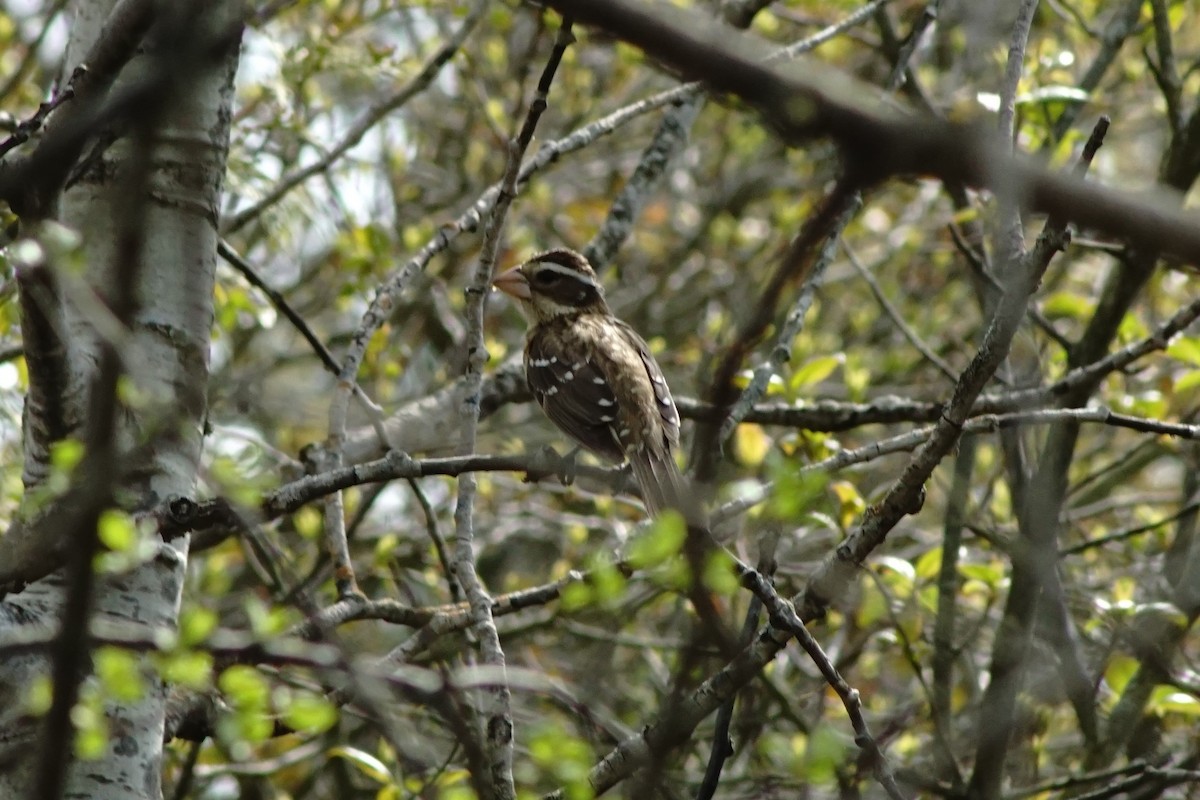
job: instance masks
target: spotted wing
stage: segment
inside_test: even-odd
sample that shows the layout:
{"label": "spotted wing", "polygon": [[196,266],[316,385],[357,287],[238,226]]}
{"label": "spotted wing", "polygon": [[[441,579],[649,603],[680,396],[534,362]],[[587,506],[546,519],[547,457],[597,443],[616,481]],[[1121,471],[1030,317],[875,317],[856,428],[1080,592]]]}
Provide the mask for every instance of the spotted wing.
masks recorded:
{"label": "spotted wing", "polygon": [[614,430],[619,411],[614,394],[603,374],[580,348],[574,348],[562,340],[547,335],[535,336],[528,341],[525,354],[526,377],[530,390],[551,421],[583,447],[612,461],[622,461],[624,456]]}
{"label": "spotted wing", "polygon": [[663,431],[669,449],[677,448],[679,439],[680,419],[669,388],[661,369],[652,355],[646,342],[628,324],[616,319],[617,324],[637,351],[645,370],[655,397],[656,405],[663,427]]}
{"label": "spotted wing", "polygon": [[656,516],[667,509],[674,509],[682,513],[689,524],[701,524],[704,517],[703,509],[674,460],[673,451],[678,445],[679,429],[679,416],[667,383],[659,366],[651,354],[647,343],[627,324],[617,319],[616,323],[629,347],[635,353],[633,366],[639,366],[645,371],[638,377],[652,394],[656,414],[651,419],[651,424],[644,429],[641,446],[628,455],[645,504],[651,515]]}

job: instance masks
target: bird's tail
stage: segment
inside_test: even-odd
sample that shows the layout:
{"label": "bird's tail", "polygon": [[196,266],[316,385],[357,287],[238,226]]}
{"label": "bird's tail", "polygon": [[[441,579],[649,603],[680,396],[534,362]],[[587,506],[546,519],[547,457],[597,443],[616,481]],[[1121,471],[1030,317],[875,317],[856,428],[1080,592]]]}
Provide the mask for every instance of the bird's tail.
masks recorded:
{"label": "bird's tail", "polygon": [[705,526],[707,522],[702,503],[690,482],[681,472],[670,452],[653,448],[631,460],[634,475],[640,489],[644,503],[651,517],[655,517],[669,509],[676,509],[689,525]]}
{"label": "bird's tail", "polygon": [[707,556],[716,547],[709,531],[707,515],[699,494],[680,470],[669,452],[654,451],[648,457],[631,459],[634,474],[640,488],[645,506],[652,517],[656,517],[668,509],[675,509],[681,513],[687,525],[688,536],[683,551],[693,577],[686,592],[705,628],[723,650],[731,655],[739,649],[738,641],[723,622],[723,611],[720,598],[707,588],[703,579]]}

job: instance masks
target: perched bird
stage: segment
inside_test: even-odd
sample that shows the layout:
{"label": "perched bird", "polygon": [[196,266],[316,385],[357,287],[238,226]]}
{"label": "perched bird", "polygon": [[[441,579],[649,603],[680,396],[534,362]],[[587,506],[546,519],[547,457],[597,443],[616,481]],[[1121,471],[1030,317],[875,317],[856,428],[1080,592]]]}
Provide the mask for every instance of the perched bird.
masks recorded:
{"label": "perched bird", "polygon": [[494,278],[494,287],[519,300],[530,323],[523,355],[527,382],[536,400],[553,423],[577,443],[601,457],[615,461],[629,460],[648,512],[653,516],[670,507],[678,510],[691,522],[696,521],[695,503],[672,455],[678,444],[679,416],[663,374],[642,337],[611,313],[594,270],[583,255],[568,249],[555,249],[535,255],[531,260]]}

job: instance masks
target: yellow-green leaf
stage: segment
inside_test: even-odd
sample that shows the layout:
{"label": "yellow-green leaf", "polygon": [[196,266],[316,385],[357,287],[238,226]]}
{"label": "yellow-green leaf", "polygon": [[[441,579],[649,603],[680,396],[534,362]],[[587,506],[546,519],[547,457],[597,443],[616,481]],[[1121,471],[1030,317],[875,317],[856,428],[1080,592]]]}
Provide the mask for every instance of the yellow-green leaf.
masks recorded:
{"label": "yellow-green leaf", "polygon": [[757,466],[762,463],[771,447],[771,441],[761,426],[753,423],[743,423],[736,428],[733,438],[733,450],[738,462],[746,466]]}
{"label": "yellow-green leaf", "polygon": [[815,385],[826,379],[840,366],[844,363],[845,356],[841,353],[818,357],[808,361],[793,372],[789,380],[789,388],[794,391],[801,388]]}
{"label": "yellow-green leaf", "polygon": [[660,515],[646,532],[630,543],[628,560],[635,568],[644,569],[656,566],[675,556],[680,550],[686,537],[686,525],[682,517],[678,512],[671,510]]}
{"label": "yellow-green leaf", "polygon": [[108,509],[101,513],[97,526],[97,530],[100,541],[108,549],[117,552],[127,552],[132,549],[137,540],[136,527],[130,515],[115,509]]}
{"label": "yellow-green leaf", "polygon": [[343,745],[332,748],[327,752],[327,756],[343,758],[358,769],[361,773],[377,783],[390,785],[394,782],[390,771],[382,761],[373,755],[356,747]]}

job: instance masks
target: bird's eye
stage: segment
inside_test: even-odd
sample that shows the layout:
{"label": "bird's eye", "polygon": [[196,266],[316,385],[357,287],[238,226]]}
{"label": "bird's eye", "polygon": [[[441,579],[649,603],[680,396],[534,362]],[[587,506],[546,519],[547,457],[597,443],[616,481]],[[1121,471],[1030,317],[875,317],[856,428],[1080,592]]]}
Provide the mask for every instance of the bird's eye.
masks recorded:
{"label": "bird's eye", "polygon": [[551,285],[557,281],[560,276],[556,271],[550,270],[543,270],[535,273],[533,277],[534,281],[540,285],[547,286]]}

